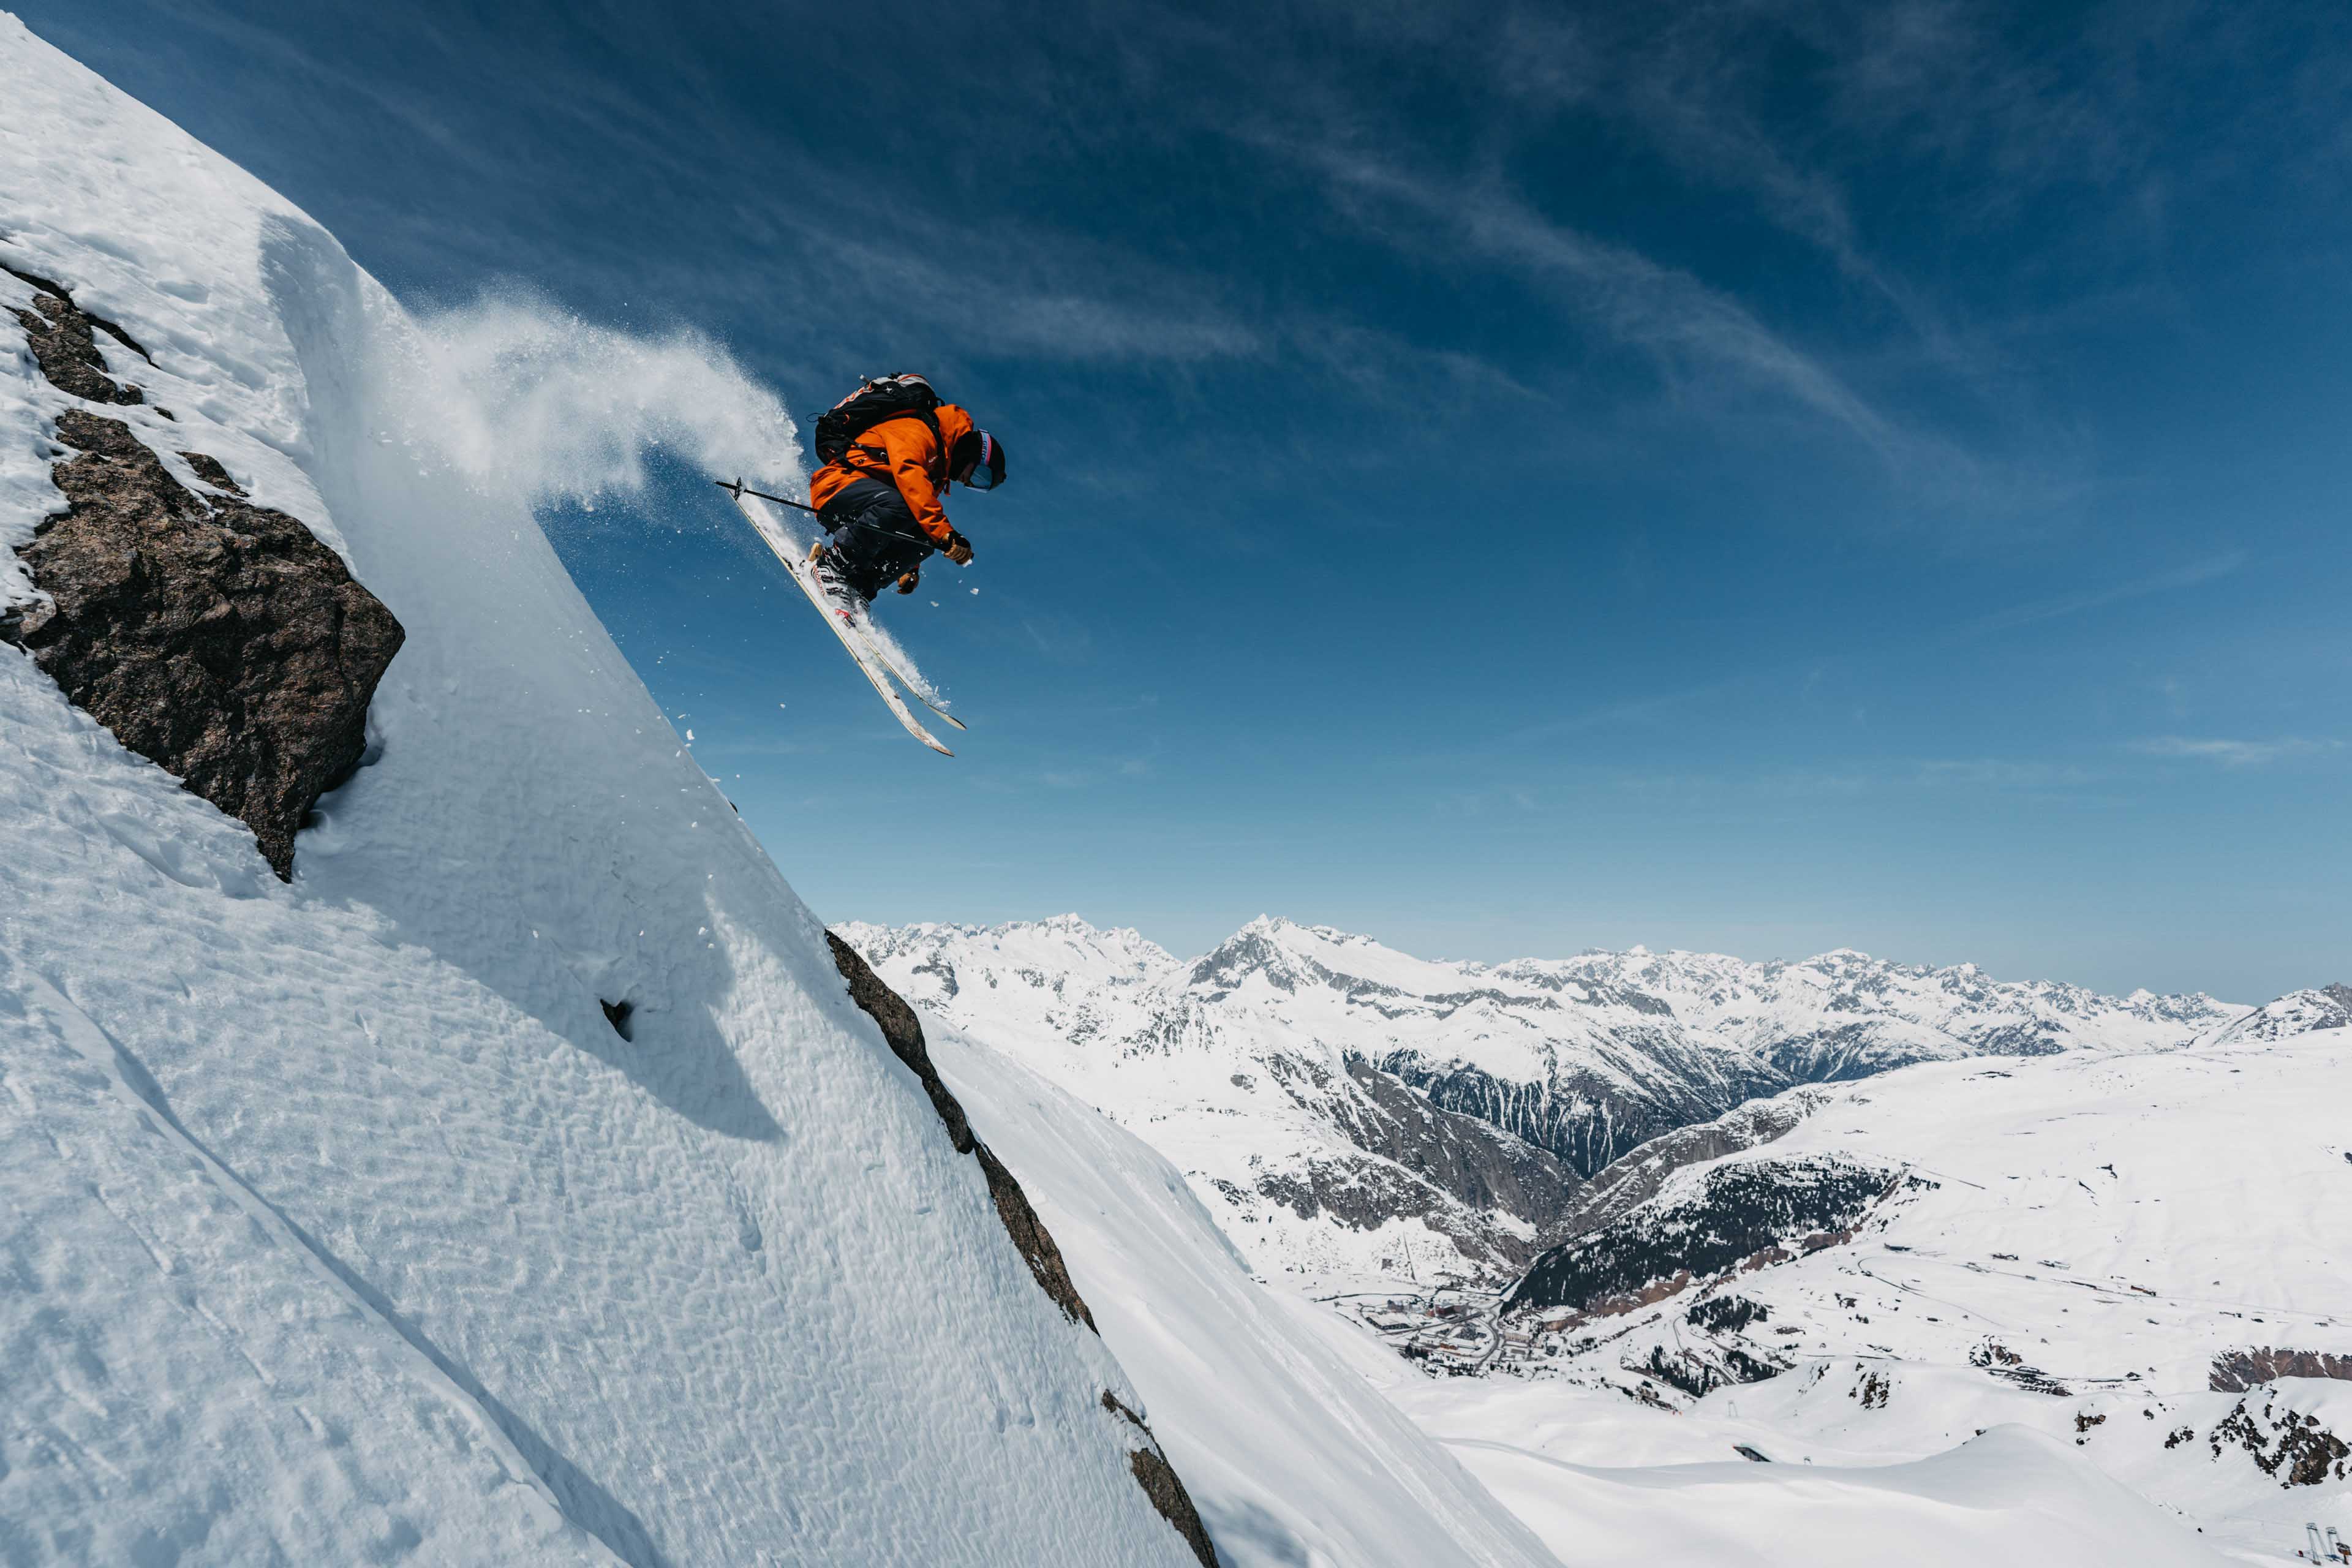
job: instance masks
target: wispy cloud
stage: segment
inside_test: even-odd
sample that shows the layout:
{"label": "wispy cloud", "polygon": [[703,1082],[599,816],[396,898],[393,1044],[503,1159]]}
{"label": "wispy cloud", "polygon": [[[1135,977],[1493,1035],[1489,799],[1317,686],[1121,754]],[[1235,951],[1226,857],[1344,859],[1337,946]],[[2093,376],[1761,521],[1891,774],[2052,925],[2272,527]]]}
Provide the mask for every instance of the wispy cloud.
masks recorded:
{"label": "wispy cloud", "polygon": [[[1925,297],[1866,251],[1848,194],[1832,172],[1789,146],[1757,103],[1769,40],[1802,30],[1803,17],[1748,0],[1681,5],[1617,26],[1605,40],[1596,39],[1592,26],[1523,11],[1509,13],[1496,29],[1492,62],[1501,79],[1520,97],[1594,110],[1626,125],[1686,175],[1748,197],[1767,221],[1818,248],[1846,278],[1881,298],[1939,358],[1974,370],[1979,354],[1962,352],[1954,334]],[[1810,41],[1834,50],[1842,42],[1832,30]]]}
{"label": "wispy cloud", "polygon": [[1961,628],[1963,635],[1979,635],[2069,616],[2148,595],[2193,587],[2235,573],[2248,559],[2243,551],[2232,551],[2154,575],[2017,604],[1969,623]]}
{"label": "wispy cloud", "polygon": [[1981,495],[1997,483],[1985,464],[1959,445],[1886,414],[1820,360],[1769,328],[1739,301],[1686,272],[1549,219],[1493,181],[1472,184],[1433,177],[1358,148],[1265,136],[1261,144],[1307,165],[1324,178],[1339,208],[1394,247],[1412,254],[1469,252],[1562,287],[1561,303],[1619,342],[1647,353],[1671,375],[1685,378],[1731,377],[1805,407],[1868,448],[1907,487],[1946,497]]}
{"label": "wispy cloud", "polygon": [[[860,286],[893,300],[896,310],[931,330],[950,324],[978,351],[1074,360],[1168,360],[1182,362],[1256,354],[1265,347],[1255,331],[1202,300],[1181,301],[1176,309],[1134,303],[1081,290],[1058,280],[1028,281],[1012,275],[1013,268],[988,264],[973,237],[936,229],[918,247],[905,242],[906,225],[894,222],[892,243],[873,244],[812,228],[804,237]],[[1150,295],[1164,301],[1180,291],[1164,282]],[[930,259],[931,256],[954,256],[953,267]]]}
{"label": "wispy cloud", "polygon": [[2252,769],[2290,758],[2339,751],[2345,743],[2338,740],[2299,737],[2288,737],[2265,741],[2174,736],[2161,736],[2133,742],[2131,749],[2145,755],[2206,762],[2229,769]]}

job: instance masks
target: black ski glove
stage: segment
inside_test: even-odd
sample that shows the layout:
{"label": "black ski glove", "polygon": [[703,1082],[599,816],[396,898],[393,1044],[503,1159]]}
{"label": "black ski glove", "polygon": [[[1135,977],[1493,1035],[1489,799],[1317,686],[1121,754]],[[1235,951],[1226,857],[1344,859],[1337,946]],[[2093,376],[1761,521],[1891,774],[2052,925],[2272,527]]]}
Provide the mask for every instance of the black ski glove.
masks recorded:
{"label": "black ski glove", "polygon": [[959,532],[951,529],[948,541],[941,548],[941,552],[952,562],[960,566],[968,564],[973,557],[972,548],[969,541]]}

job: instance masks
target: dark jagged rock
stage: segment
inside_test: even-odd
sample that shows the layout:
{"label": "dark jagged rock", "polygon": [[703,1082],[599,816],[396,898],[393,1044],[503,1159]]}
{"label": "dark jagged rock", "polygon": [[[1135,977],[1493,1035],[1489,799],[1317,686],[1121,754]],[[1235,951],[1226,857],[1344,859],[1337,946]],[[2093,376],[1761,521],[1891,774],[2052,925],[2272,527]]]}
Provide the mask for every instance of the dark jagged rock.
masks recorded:
{"label": "dark jagged rock", "polygon": [[1093,1316],[1071,1279],[1060,1250],[1010,1171],[971,1132],[967,1116],[929,1060],[920,1022],[908,1004],[878,978],[857,952],[828,930],[825,938],[853,1001],[874,1019],[892,1050],[918,1079],[958,1152],[974,1154],[983,1169],[1001,1222],[1042,1289],[1072,1320],[1095,1330]]}
{"label": "dark jagged rock", "polygon": [[2290,1391],[2274,1387],[2249,1391],[2214,1429],[2209,1440],[2216,1459],[2229,1445],[2245,1447],[2263,1472],[2279,1478],[2282,1487],[2310,1486],[2352,1479],[2352,1446],[2320,1424],[2318,1417],[2294,1410]]}
{"label": "dark jagged rock", "polygon": [[140,387],[118,384],[108,373],[105,360],[95,342],[95,330],[102,330],[152,364],[152,358],[120,326],[79,310],[63,287],[41,277],[6,267],[8,272],[37,290],[33,310],[14,311],[44,376],[58,389],[90,401],[120,405],[136,405],[145,401]]}
{"label": "dark jagged rock", "polygon": [[1165,1458],[1145,1420],[1107,1390],[1100,1395],[1105,1408],[1130,1424],[1142,1436],[1146,1446],[1129,1451],[1133,1475],[1156,1510],[1181,1534],[1204,1568],[1218,1568],[1218,1560],[1200,1516],[1171,1466]]}
{"label": "dark jagged rock", "polygon": [[1446,1234],[1465,1257],[1488,1265],[1496,1262],[1496,1237],[1484,1227],[1466,1233],[1456,1229],[1441,1195],[1428,1184],[1388,1164],[1349,1158],[1339,1160],[1307,1159],[1292,1169],[1259,1175],[1255,1191],[1307,1220],[1324,1215],[1341,1225],[1357,1230],[1374,1230],[1393,1218],[1418,1218]]}
{"label": "dark jagged rock", "polygon": [[2284,1377],[2294,1377],[2352,1381],[2352,1356],[2265,1347],[2224,1352],[2214,1357],[2209,1375],[2209,1389],[2218,1392],[2242,1393]]}
{"label": "dark jagged rock", "polygon": [[1000,1219],[1041,1288],[1069,1318],[1099,1333],[1089,1309],[1078,1292],[1057,1246],[1012,1173],[984,1143],[976,1143],[972,1151],[984,1171]]}
{"label": "dark jagged rock", "polygon": [[187,788],[248,825],[273,870],[290,881],[295,833],[320,795],[352,773],[362,755],[368,701],[405,636],[397,620],[297,518],[226,496],[206,500],[181,485],[125,424],[74,408],[58,417],[58,438],[79,452],[51,469],[69,506],[17,554],[47,600],[0,619],[0,637],[23,646],[71,699],[133,750],[176,773]]}
{"label": "dark jagged rock", "polygon": [[[1376,1159],[1311,1160],[1257,1178],[1255,1190],[1306,1219],[1324,1215],[1357,1230],[1374,1230],[1398,1217],[1416,1217],[1452,1241],[1466,1260],[1483,1271],[1515,1273],[1559,1234],[1559,1221],[1577,1184],[1556,1157],[1484,1121],[1434,1108],[1396,1078],[1355,1057],[1344,1062],[1349,1092],[1333,1092],[1339,1077],[1312,1060],[1283,1056],[1267,1058],[1266,1074],[1309,1114],[1324,1113],[1355,1147]],[[1532,1238],[1507,1223],[1514,1218],[1532,1228]]]}
{"label": "dark jagged rock", "polygon": [[[984,1173],[1001,1222],[1040,1288],[1069,1319],[1099,1332],[1056,1244],[1008,1167],[973,1136],[964,1111],[930,1061],[920,1022],[908,1005],[877,976],[862,956],[829,930],[824,937],[853,1001],[875,1021],[893,1052],[918,1077],[957,1151],[974,1154]],[[1217,1568],[1217,1559],[1194,1504],[1142,1418],[1107,1390],[1100,1395],[1105,1408],[1125,1418],[1141,1434],[1146,1446],[1130,1450],[1130,1470],[1154,1508],[1184,1539],[1204,1568]]]}
{"label": "dark jagged rock", "polygon": [[877,976],[862,957],[830,930],[824,935],[839,973],[847,984],[852,1000],[874,1019],[894,1053],[918,1078],[959,1152],[973,1152],[976,1143],[964,1111],[930,1063],[919,1020],[908,1004]]}
{"label": "dark jagged rock", "polygon": [[246,499],[247,491],[228,474],[226,468],[217,459],[200,452],[182,452],[181,456],[204,482],[237,499]]}

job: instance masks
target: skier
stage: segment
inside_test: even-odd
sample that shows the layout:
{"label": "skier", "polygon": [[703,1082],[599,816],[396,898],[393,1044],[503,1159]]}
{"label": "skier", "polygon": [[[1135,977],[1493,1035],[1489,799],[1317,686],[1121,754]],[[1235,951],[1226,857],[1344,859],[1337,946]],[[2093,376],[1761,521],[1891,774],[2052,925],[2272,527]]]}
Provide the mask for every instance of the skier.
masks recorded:
{"label": "skier", "polygon": [[1006,472],[1003,447],[957,405],[941,403],[920,375],[902,374],[868,382],[818,420],[814,445],[822,464],[809,481],[811,502],[829,531],[812,550],[810,563],[825,584],[868,605],[894,577],[900,595],[916,591],[921,563],[937,550],[960,566],[972,560],[971,543],[950,524],[941,502],[950,480],[982,491],[1002,486]]}

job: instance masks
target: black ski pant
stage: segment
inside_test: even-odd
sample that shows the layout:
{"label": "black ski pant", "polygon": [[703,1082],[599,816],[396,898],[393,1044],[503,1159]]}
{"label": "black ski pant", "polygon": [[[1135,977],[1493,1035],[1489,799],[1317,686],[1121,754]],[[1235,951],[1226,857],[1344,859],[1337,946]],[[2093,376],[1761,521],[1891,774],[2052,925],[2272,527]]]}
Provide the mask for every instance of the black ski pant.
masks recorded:
{"label": "black ski pant", "polygon": [[869,603],[892,581],[918,568],[936,549],[921,531],[906,501],[894,486],[873,479],[858,479],[841,489],[818,515],[831,533],[825,544],[826,563],[832,574]]}

